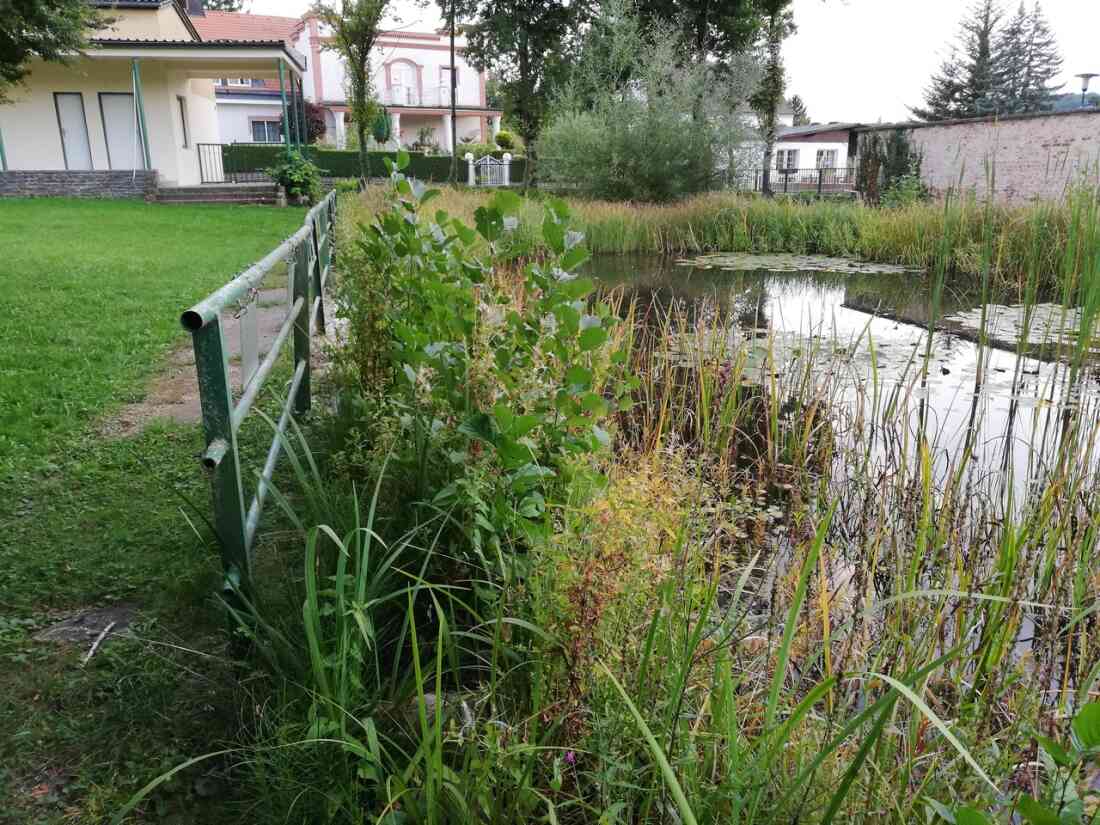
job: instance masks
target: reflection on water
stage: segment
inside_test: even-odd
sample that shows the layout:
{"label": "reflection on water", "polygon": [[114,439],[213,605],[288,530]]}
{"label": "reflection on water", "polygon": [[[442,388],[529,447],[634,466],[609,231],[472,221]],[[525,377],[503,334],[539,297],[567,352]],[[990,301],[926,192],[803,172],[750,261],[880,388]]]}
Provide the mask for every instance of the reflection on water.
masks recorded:
{"label": "reflection on water", "polygon": [[[1061,446],[1068,440],[1081,460],[1091,452],[1068,427],[1066,410],[1077,404],[1088,421],[1096,410],[1097,387],[1091,379],[1080,380],[1071,392],[1071,371],[1059,358],[1057,342],[1072,336],[1077,313],[1043,304],[1029,314],[1010,306],[986,307],[985,336],[981,336],[982,306],[973,295],[945,289],[934,335],[929,343],[927,327],[932,314],[931,285],[917,274],[866,274],[858,272],[735,271],[685,266],[672,260],[643,256],[602,256],[589,263],[587,272],[606,287],[623,287],[643,305],[678,303],[700,327],[710,318],[730,319],[726,329],[704,331],[729,337],[730,347],[757,348],[757,366],[781,371],[812,349],[816,370],[832,385],[831,398],[845,402],[852,419],[868,422],[857,430],[869,455],[913,455],[922,435],[932,450],[939,481],[970,450],[967,473],[982,475],[984,491],[1011,489],[1018,497],[1043,478]],[[763,356],[768,347],[774,348],[770,361]]]}

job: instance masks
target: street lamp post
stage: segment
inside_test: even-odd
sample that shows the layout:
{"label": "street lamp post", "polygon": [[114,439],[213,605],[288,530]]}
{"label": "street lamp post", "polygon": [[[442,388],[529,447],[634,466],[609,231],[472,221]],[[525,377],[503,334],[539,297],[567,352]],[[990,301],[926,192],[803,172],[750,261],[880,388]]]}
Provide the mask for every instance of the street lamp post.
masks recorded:
{"label": "street lamp post", "polygon": [[1081,107],[1084,108],[1086,106],[1087,92],[1090,80],[1094,77],[1100,76],[1096,73],[1083,73],[1075,75],[1075,76],[1081,79]]}

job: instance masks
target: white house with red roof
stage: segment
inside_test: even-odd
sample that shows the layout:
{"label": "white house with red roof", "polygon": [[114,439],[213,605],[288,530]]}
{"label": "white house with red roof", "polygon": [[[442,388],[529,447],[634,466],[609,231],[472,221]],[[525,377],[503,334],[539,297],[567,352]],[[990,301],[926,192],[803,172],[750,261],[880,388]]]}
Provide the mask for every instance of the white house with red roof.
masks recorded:
{"label": "white house with red roof", "polygon": [[202,33],[180,0],[93,0],[113,21],[109,27],[92,32],[89,48],[66,64],[32,61],[26,82],[11,89],[12,103],[0,107],[0,194],[148,194],[152,188],[194,185],[201,181],[197,144],[221,141],[214,79],[224,77],[247,77],[299,86],[308,60],[283,36],[270,36],[266,26]]}
{"label": "white house with red roof", "polygon": [[[456,142],[486,142],[499,130],[502,111],[489,107],[486,98],[486,75],[465,61],[465,39],[460,35],[456,41],[454,67],[451,63],[449,36],[439,32],[385,31],[380,34],[371,62],[373,90],[391,118],[393,141],[403,146],[430,145],[449,153],[451,142],[451,71],[455,73]],[[325,25],[312,14],[297,18],[197,10],[191,13],[193,24],[205,39],[242,38],[284,39],[291,48],[307,56],[307,64],[301,80],[306,99],[324,108],[327,128],[324,141],[342,148],[346,142],[346,119],[349,108],[347,76],[341,56],[329,47],[333,38]],[[281,142],[282,116],[281,99],[278,85],[247,76],[221,78],[216,88],[217,110],[222,142]]]}

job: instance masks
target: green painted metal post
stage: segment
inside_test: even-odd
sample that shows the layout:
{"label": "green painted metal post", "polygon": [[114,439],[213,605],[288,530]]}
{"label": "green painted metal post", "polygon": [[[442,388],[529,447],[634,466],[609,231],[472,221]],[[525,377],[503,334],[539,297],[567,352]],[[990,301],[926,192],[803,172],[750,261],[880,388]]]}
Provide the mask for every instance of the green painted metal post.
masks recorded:
{"label": "green painted metal post", "polygon": [[282,107],[283,133],[283,140],[285,149],[289,154],[290,148],[290,144],[288,108],[285,84],[284,71],[284,67],[281,60],[277,62],[279,84]]}
{"label": "green painted metal post", "polygon": [[296,369],[300,362],[305,361],[303,377],[294,404],[294,411],[300,415],[307,413],[311,405],[310,356],[310,320],[312,304],[310,299],[311,285],[308,238],[295,249],[292,267],[292,306],[300,296],[303,300],[302,310],[295,321],[293,336],[293,361]]}
{"label": "green painted metal post", "polygon": [[203,455],[203,464],[211,473],[214,513],[214,524],[220,542],[227,589],[240,588],[246,592],[250,584],[251,568],[245,529],[245,510],[236,435],[232,420],[232,394],[229,379],[229,364],[220,320],[216,319],[193,332],[193,339],[199,383],[200,401],[207,447]]}
{"label": "green painted metal post", "polygon": [[317,302],[317,313],[316,318],[319,330],[323,333],[325,329],[325,318],[323,289],[324,285],[323,278],[327,263],[327,244],[329,240],[327,234],[322,232],[322,228],[328,226],[328,212],[327,208],[314,217],[312,238],[315,262],[311,270],[311,279],[313,286],[313,294]]}
{"label": "green painted metal post", "polygon": [[132,73],[135,98],[135,103],[138,119],[144,163],[144,167],[147,171],[152,168],[142,89],[138,58],[132,58]]}
{"label": "green painted metal post", "polygon": [[299,79],[300,121],[301,129],[300,133],[301,139],[301,144],[303,148],[309,146],[308,120],[306,110],[306,101],[304,95],[304,81],[300,76]]}
{"label": "green painted metal post", "polygon": [[2,129],[0,129],[0,171],[8,171],[5,149],[4,146]]}

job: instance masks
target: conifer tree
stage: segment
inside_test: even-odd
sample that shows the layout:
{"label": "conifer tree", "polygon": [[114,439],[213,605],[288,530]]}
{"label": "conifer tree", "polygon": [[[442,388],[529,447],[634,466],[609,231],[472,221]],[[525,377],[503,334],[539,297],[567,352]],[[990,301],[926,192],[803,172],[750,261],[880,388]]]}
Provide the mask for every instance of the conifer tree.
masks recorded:
{"label": "conifer tree", "polygon": [[1003,14],[995,0],[978,0],[960,26],[959,41],[925,90],[925,106],[911,108],[914,115],[923,120],[937,120],[978,116],[996,111],[998,78],[1001,72],[998,62],[1000,56],[995,43],[997,28]]}
{"label": "conifer tree", "polygon": [[793,115],[793,120],[792,122],[794,126],[801,126],[810,125],[811,121],[807,109],[803,100],[799,95],[795,95],[790,98],[789,102]]}
{"label": "conifer tree", "polygon": [[1042,11],[1039,0],[1036,0],[1027,18],[1024,69],[1020,84],[1020,103],[1018,111],[1029,112],[1050,110],[1053,96],[1065,84],[1052,84],[1053,79],[1061,72],[1063,62],[1057,42]]}

